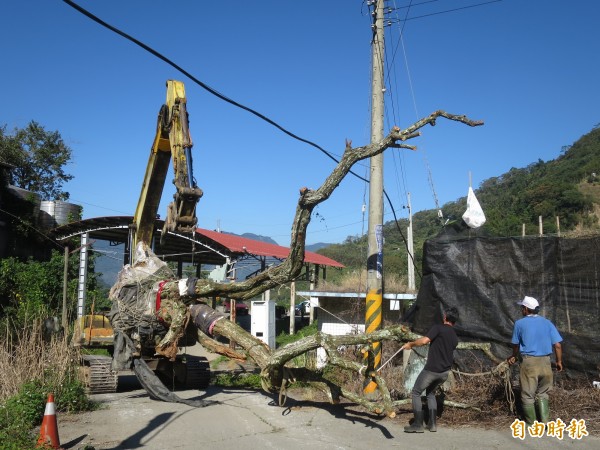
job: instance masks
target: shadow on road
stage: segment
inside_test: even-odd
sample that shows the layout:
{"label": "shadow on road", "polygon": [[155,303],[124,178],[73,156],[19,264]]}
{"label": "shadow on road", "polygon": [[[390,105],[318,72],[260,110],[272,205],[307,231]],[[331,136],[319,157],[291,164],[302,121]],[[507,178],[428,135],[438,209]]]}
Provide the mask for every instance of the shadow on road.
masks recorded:
{"label": "shadow on road", "polygon": [[[287,402],[292,403],[288,406],[282,407],[282,415],[286,415],[290,414],[292,410],[296,409],[309,408],[313,409],[316,408],[327,412],[337,419],[341,419],[349,421],[354,424],[359,423],[368,428],[379,430],[386,439],[393,439],[394,437],[385,426],[380,423],[385,417],[357,409],[361,407],[354,403],[332,404],[328,402],[323,402],[312,400],[297,400],[288,397]],[[277,399],[273,399],[269,404],[275,407],[279,407]]]}
{"label": "shadow on road", "polygon": [[146,439],[143,444],[142,439],[147,437],[150,433],[155,433],[157,429],[165,424],[175,416],[175,413],[169,412],[171,413],[162,413],[151,419],[145,427],[121,442],[115,447],[112,449],[136,449],[148,444]]}

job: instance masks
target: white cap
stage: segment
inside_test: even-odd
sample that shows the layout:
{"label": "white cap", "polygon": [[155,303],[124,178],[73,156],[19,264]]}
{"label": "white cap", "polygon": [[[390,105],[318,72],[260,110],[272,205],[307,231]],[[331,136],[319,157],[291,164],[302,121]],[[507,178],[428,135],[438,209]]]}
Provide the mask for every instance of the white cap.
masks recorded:
{"label": "white cap", "polygon": [[520,301],[516,304],[521,305],[526,307],[531,310],[533,310],[539,306],[539,305],[538,301],[534,298],[532,297],[526,296]]}

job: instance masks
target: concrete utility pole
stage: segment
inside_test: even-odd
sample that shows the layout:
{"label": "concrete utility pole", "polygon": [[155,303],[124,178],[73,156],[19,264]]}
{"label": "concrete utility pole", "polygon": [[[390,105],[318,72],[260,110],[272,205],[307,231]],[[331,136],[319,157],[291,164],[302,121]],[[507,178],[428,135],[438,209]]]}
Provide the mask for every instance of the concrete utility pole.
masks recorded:
{"label": "concrete utility pole", "polygon": [[295,315],[296,293],[296,284],[293,280],[290,284],[290,310],[289,314],[290,318],[289,331],[290,335],[295,334]]}
{"label": "concrete utility pole", "polygon": [[407,193],[408,202],[409,224],[407,232],[408,244],[408,259],[407,263],[408,273],[408,288],[411,292],[415,290],[416,284],[415,280],[414,253],[413,233],[412,212],[410,193]]}
{"label": "concrete utility pole", "polygon": [[[382,324],[383,266],[383,153],[370,158],[370,173],[368,236],[367,280],[366,307],[365,325],[367,334],[380,329]],[[384,0],[376,0],[372,26],[372,84],[371,143],[380,142],[383,138],[384,92]],[[376,342],[366,356],[365,362],[369,370],[375,370],[381,366],[381,342]],[[363,391],[367,394],[374,392],[377,385],[367,377]]]}
{"label": "concrete utility pole", "polygon": [[68,282],[68,270],[69,248],[67,244],[64,249],[64,260],[63,283],[62,311],[62,326],[65,331],[68,326],[67,302]]}

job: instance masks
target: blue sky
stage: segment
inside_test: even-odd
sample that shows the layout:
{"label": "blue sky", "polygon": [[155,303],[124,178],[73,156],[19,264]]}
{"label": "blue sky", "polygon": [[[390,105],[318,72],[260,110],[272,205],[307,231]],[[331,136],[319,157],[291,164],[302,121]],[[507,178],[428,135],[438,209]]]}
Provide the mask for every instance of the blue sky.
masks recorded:
{"label": "blue sky", "polygon": [[[76,177],[65,186],[73,202],[84,206],[84,217],[134,214],[159,109],[165,98],[167,78],[185,82],[194,148],[194,175],[204,194],[197,208],[199,227],[270,236],[283,246],[287,243],[300,187],[317,188],[333,168],[333,162],[317,150],[286,135],[264,121],[218,99],[151,54],[92,21],[59,0],[22,0],[3,3],[2,52],[0,123],[13,130],[35,120],[49,130],[58,130],[73,151],[73,160],[66,170]],[[485,179],[537,161],[555,159],[564,145],[570,145],[599,123],[600,91],[598,85],[600,42],[597,31],[600,3],[594,0],[504,0],[466,9],[487,0],[389,1],[394,10],[386,37],[387,52],[386,133],[394,124],[403,128],[438,109],[486,121],[484,127],[472,128],[443,120],[410,143],[419,147],[416,152],[389,149],[386,153],[384,183],[399,217],[407,217],[407,191],[415,213],[467,195],[470,172],[474,189]],[[331,0],[324,2],[230,0],[226,2],[190,1],[81,1],[77,3],[107,22],[152,47],[219,92],[263,114],[295,134],[316,143],[339,156],[347,138],[356,146],[367,144],[370,138],[370,17],[362,0]],[[364,182],[349,175],[326,203],[318,206],[306,242],[339,242],[367,231],[367,221],[361,206],[368,201],[368,189]],[[175,188],[167,181],[159,213],[163,216]],[[364,163],[353,170],[364,176],[367,167]],[[386,204],[385,221],[393,219]]]}

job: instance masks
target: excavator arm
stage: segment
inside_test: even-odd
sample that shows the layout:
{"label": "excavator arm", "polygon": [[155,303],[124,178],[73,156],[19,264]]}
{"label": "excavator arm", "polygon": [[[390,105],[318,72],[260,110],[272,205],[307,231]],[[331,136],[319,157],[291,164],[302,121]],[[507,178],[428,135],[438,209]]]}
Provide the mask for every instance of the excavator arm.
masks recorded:
{"label": "excavator arm", "polygon": [[143,183],[132,226],[134,229],[132,250],[141,242],[151,245],[157,213],[170,163],[173,160],[174,180],[176,191],[174,201],[169,204],[161,241],[168,231],[189,232],[193,231],[197,222],[196,206],[203,193],[196,185],[193,175],[191,150],[193,143],[190,135],[184,83],[168,79],[166,103],[161,108],[158,115],[156,134],[153,142]]}

